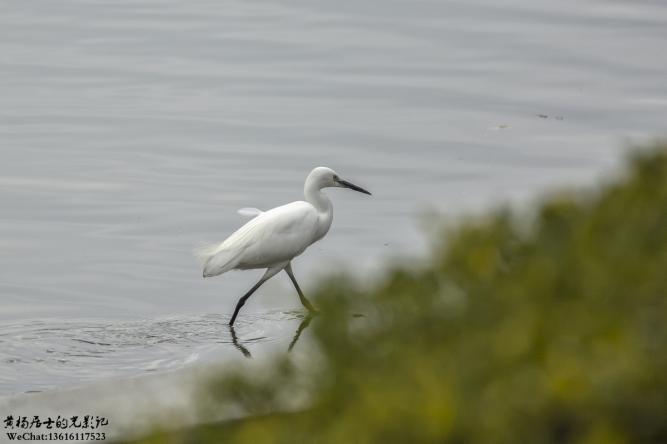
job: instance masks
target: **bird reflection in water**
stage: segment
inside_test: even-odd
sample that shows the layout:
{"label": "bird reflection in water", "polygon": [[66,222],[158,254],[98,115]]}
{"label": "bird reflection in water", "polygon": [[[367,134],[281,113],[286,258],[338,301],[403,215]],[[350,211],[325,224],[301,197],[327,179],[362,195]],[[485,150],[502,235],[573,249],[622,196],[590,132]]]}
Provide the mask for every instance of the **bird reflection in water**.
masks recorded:
{"label": "bird reflection in water", "polygon": [[[291,351],[298,341],[301,336],[302,332],[307,329],[316,314],[307,314],[302,320],[296,330],[293,338],[288,347],[288,352]],[[229,325],[232,341],[233,345],[247,358],[253,358],[250,352],[239,340],[233,325]]]}
{"label": "bird reflection in water", "polygon": [[309,325],[315,314],[309,313],[301,322],[298,327],[293,338],[288,347],[288,352],[292,350],[294,346],[299,339],[302,333]]}
{"label": "bird reflection in water", "polygon": [[229,325],[229,327],[231,335],[233,345],[247,358],[252,358],[252,356],[249,350],[238,341],[238,338],[235,329],[233,325]]}

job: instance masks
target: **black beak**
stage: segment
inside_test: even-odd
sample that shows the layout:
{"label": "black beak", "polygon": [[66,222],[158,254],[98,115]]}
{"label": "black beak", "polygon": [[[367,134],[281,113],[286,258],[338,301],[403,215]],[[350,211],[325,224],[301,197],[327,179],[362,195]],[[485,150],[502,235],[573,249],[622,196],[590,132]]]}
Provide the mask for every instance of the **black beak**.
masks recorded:
{"label": "black beak", "polygon": [[338,178],[337,183],[346,188],[348,188],[368,195],[372,194],[368,191],[362,188],[347,181]]}

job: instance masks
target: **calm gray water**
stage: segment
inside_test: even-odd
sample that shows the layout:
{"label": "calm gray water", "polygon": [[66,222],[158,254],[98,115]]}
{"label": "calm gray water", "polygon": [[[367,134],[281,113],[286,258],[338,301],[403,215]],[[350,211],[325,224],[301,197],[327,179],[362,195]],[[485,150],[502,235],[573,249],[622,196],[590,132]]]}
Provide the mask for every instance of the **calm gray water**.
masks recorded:
{"label": "calm gray water", "polygon": [[[295,261],[295,272],[308,292],[320,274],[343,267],[370,276],[387,260],[400,254],[419,254],[427,248],[417,222],[419,212],[432,207],[451,215],[500,201],[530,198],[552,184],[591,183],[618,164],[626,143],[664,135],[667,118],[667,7],[662,1],[422,1],[408,0],[338,1],[62,1],[3,1],[0,17],[0,395],[42,390],[105,378],[180,367],[210,356],[239,355],[224,324],[237,299],[262,272],[235,273],[204,281],[190,251],[198,242],[222,240],[245,220],[235,212],[246,205],[263,209],[301,198],[302,182],[312,166],[325,165],[374,192],[373,197],[331,189],[336,218],[329,236]],[[299,303],[286,276],[277,276],[252,298],[240,315],[239,335],[251,351],[260,342],[279,350],[287,347],[298,324]]]}

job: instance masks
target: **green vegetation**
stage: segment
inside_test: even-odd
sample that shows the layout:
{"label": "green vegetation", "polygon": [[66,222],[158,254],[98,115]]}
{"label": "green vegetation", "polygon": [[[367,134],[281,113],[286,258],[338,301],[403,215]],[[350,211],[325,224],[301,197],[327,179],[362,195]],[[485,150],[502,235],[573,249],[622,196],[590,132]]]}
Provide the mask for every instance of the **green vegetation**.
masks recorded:
{"label": "green vegetation", "polygon": [[[247,378],[240,374],[223,376],[208,388],[203,410],[214,410],[235,402],[247,418],[151,436],[140,442],[281,443],[559,443],[667,443],[667,146],[636,154],[623,178],[594,192],[549,197],[540,207],[530,228],[514,223],[517,216],[506,210],[445,230],[430,262],[420,269],[395,269],[372,291],[362,290],[349,280],[340,277],[324,283],[315,298],[322,312],[305,334],[312,335],[320,352],[307,372],[291,364],[288,358],[281,359],[263,378]],[[306,392],[310,400],[299,408],[289,407],[291,396],[302,397]],[[352,317],[351,313],[364,313],[364,318]]]}

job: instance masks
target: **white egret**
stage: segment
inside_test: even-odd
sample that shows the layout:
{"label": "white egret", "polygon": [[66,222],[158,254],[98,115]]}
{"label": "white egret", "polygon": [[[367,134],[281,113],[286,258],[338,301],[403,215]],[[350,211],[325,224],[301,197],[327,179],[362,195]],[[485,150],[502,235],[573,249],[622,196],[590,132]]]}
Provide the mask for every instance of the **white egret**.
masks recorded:
{"label": "white egret", "polygon": [[340,178],[331,168],[317,167],[310,172],[305,181],[304,190],[305,201],[297,201],[262,212],[253,208],[242,208],[239,213],[254,217],[220,244],[202,248],[197,253],[202,260],[204,278],[219,275],[231,270],[237,269],[241,270],[266,268],[264,275],[248,292],[239,299],[229,324],[233,325],[240,309],[251,295],[266,281],[281,271],[285,270],[293,284],[303,305],[311,312],[316,311],[301,290],[294,276],[290,261],[305,251],[307,247],[324,237],[330,228],[333,218],[333,209],[331,201],[321,190],[327,187],[336,187],[347,188],[370,195],[368,191]]}

